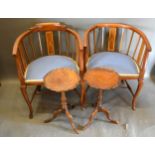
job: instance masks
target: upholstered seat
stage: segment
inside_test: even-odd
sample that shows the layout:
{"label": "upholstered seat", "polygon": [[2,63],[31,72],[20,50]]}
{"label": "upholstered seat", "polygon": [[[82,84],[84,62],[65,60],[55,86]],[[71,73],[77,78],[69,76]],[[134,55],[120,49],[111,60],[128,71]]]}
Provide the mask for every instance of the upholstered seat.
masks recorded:
{"label": "upholstered seat", "polygon": [[39,58],[35,60],[29,64],[25,73],[25,77],[26,83],[35,82],[43,82],[43,79],[44,77],[49,71],[60,68],[69,68],[77,72],[78,72],[78,67],[76,63],[75,61],[74,63],[74,60],[68,57],[64,56],[52,55],[54,56],[46,56]]}
{"label": "upholstered seat", "polygon": [[134,76],[138,77],[139,75],[139,68],[135,61],[133,59],[132,60],[130,56],[126,55],[116,52],[99,52],[101,53],[93,54],[89,59],[89,60],[87,64],[87,69],[100,68],[106,68],[111,69],[115,71],[121,76]]}

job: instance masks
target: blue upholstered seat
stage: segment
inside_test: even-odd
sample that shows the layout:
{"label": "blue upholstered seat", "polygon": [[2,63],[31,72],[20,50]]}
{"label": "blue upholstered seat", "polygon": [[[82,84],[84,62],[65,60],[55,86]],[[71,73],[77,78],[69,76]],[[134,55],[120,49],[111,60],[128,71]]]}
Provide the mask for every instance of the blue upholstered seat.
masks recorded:
{"label": "blue upholstered seat", "polygon": [[69,68],[77,72],[78,72],[79,69],[76,63],[75,61],[74,63],[74,60],[68,57],[64,56],[52,55],[54,56],[46,56],[39,58],[35,60],[29,64],[25,73],[25,79],[26,83],[35,82],[43,82],[43,79],[44,77],[49,71],[60,68]]}
{"label": "blue upholstered seat", "polygon": [[133,76],[138,77],[139,75],[139,68],[135,61],[129,56],[116,52],[99,52],[101,53],[93,54],[89,59],[89,60],[87,64],[87,69],[100,68],[107,68],[112,69],[118,73],[121,77],[126,76]]}

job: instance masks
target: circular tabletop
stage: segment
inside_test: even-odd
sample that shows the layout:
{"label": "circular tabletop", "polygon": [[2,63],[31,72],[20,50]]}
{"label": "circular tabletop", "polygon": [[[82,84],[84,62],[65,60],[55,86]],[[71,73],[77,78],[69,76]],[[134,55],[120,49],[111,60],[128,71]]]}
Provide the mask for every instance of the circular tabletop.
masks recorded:
{"label": "circular tabletop", "polygon": [[88,70],[84,76],[84,80],[88,83],[88,85],[94,88],[101,89],[111,89],[117,87],[119,85],[119,81],[120,81],[118,73],[110,69],[104,68],[96,68]]}
{"label": "circular tabletop", "polygon": [[67,68],[58,68],[60,69],[56,69],[49,72],[45,75],[44,80],[44,86],[49,89],[53,91],[60,92],[71,90],[77,87],[78,83],[79,85],[80,78],[78,74],[78,73],[71,69]]}

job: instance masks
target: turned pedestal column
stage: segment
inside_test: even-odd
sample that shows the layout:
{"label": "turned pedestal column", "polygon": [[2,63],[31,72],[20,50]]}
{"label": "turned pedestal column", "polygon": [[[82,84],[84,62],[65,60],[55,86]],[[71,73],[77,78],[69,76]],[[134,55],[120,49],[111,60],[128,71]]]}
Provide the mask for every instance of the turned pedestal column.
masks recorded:
{"label": "turned pedestal column", "polygon": [[61,69],[56,69],[48,73],[44,78],[44,83],[45,87],[51,90],[56,92],[60,92],[61,94],[61,104],[60,108],[59,108],[55,111],[53,113],[52,117],[44,121],[46,123],[50,122],[51,121],[57,117],[57,116],[63,112],[65,112],[66,115],[73,129],[77,134],[78,132],[78,131],[75,126],[73,121],[72,116],[69,111],[68,109],[67,98],[65,92],[73,89],[76,88],[79,83],[80,79],[78,73],[72,70],[73,69],[65,68],[59,68]]}
{"label": "turned pedestal column", "polygon": [[110,114],[108,110],[102,107],[103,97],[103,91],[105,90],[114,88],[118,86],[119,82],[119,75],[115,72],[113,70],[102,68],[95,68],[87,71],[84,76],[84,80],[90,87],[95,88],[99,90],[97,101],[95,104],[95,107],[93,111],[89,117],[89,119],[87,123],[83,126],[82,125],[82,129],[84,129],[88,127],[92,122],[96,116],[98,112],[100,112],[104,113],[107,118],[111,123],[118,124],[118,121],[111,119]]}

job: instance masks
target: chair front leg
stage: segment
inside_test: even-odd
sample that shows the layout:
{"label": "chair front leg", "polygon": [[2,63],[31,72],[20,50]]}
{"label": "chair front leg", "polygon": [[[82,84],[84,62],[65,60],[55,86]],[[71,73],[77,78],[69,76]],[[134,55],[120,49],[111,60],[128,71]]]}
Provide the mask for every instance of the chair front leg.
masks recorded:
{"label": "chair front leg", "polygon": [[138,96],[142,88],[143,84],[143,79],[139,79],[141,80],[138,80],[138,84],[137,89],[133,97],[132,104],[132,109],[135,110],[136,110],[136,99]]}
{"label": "chair front leg", "polygon": [[29,98],[26,90],[26,85],[22,85],[21,87],[21,91],[26,102],[28,106],[29,110],[29,118],[32,119],[33,118],[33,114],[32,103]]}

